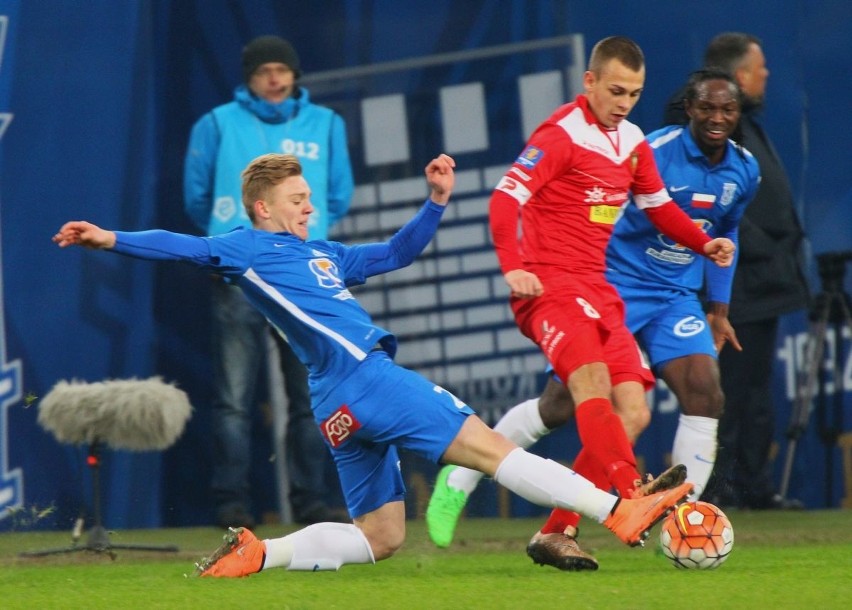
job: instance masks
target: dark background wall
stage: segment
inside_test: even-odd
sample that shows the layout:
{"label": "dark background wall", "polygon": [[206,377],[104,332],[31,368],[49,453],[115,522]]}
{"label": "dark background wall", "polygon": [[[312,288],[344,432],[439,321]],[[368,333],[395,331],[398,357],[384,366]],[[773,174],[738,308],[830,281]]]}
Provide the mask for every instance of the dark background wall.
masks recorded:
{"label": "dark background wall", "polygon": [[[612,5],[574,1],[489,1],[406,3],[387,1],[307,2],[200,0],[158,0],[69,2],[0,0],[0,226],[2,242],[0,345],[0,528],[29,525],[21,516],[38,508],[55,507],[36,527],[67,527],[89,495],[82,448],[60,445],[37,425],[37,401],[60,379],[96,380],[161,375],[186,389],[196,410],[182,439],[163,455],[110,452],[104,464],[105,522],[113,528],[206,523],[210,518],[207,491],[209,381],[207,287],[204,275],[178,265],[155,265],[80,251],[58,251],[49,238],[64,220],[82,217],[112,228],[194,231],[182,210],[182,164],[190,125],[203,113],[228,99],[241,78],[239,56],[242,45],[256,35],[274,33],[290,39],[298,50],[306,75],[582,33],[587,54],[595,40],[614,33],[632,36],[645,49],[648,71],[645,93],[630,118],[648,132],[660,125],[665,100],[700,63],[705,43],[720,30],[743,30],[762,37],[771,73],[764,122],[789,170],[814,254],[852,249],[852,174],[844,144],[852,139],[852,120],[842,94],[842,64],[852,53],[852,5],[842,0],[702,3],[658,0]],[[358,92],[422,94],[433,82],[464,83],[476,73],[465,61],[362,78],[357,89],[316,84],[315,97],[346,115],[357,185],[420,175],[423,164],[442,148],[435,112],[413,111],[409,120],[410,161],[374,167],[365,163],[361,127],[355,114]],[[818,426],[810,426],[798,453],[792,491],[812,507],[840,504],[840,453],[826,448]],[[524,144],[507,91],[488,91],[491,137],[489,150],[456,156],[462,167],[507,165]],[[781,448],[792,396],[791,380],[801,362],[783,356],[783,347],[803,344],[805,314],[785,318],[776,375],[780,409],[778,438]],[[515,74],[561,68],[558,54],[511,55],[491,70]],[[267,421],[257,417],[257,479],[268,489],[256,499],[261,506],[272,507]],[[653,463],[670,447],[671,413],[638,448]],[[851,428],[848,389],[841,414],[840,430]],[[849,389],[852,385],[847,348],[840,350]],[[554,452],[565,437],[553,437],[541,450]]]}

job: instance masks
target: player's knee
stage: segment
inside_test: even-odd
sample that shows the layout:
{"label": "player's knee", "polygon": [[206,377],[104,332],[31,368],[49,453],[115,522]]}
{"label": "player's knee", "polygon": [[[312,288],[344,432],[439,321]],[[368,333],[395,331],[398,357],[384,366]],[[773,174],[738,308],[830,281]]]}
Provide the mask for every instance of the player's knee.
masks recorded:
{"label": "player's knee", "polygon": [[708,408],[708,415],[706,416],[716,419],[720,419],[724,411],[724,406],[725,398],[722,389],[717,385],[711,393]]}
{"label": "player's knee", "polygon": [[574,411],[574,405],[573,400],[569,391],[565,386],[557,382],[549,381],[539,399],[539,413],[544,424],[549,430],[555,429],[565,424],[573,417]]}
{"label": "player's knee", "polygon": [[390,557],[402,547],[406,534],[406,526],[403,502],[389,502],[379,508],[371,512],[354,519],[354,524],[360,530],[364,540],[369,546],[374,560],[379,561]]}
{"label": "player's knee", "polygon": [[368,536],[368,538],[375,561],[380,561],[388,558],[394,555],[403,545],[405,536],[403,532],[384,532],[376,536]]}
{"label": "player's knee", "polygon": [[618,412],[618,414],[621,419],[628,437],[631,441],[635,441],[648,426],[651,420],[651,415],[650,410],[646,407],[641,407]]}
{"label": "player's knee", "polygon": [[720,386],[714,383],[709,383],[705,385],[694,387],[681,402],[682,410],[685,415],[706,417],[714,419],[720,419],[724,410],[724,394]]}

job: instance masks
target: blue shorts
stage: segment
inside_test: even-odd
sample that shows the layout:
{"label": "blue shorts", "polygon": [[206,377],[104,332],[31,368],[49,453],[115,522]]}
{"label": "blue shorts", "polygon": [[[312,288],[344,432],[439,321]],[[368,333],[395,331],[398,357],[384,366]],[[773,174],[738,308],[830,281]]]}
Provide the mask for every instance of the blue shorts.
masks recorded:
{"label": "blue shorts", "polygon": [[669,360],[694,354],[705,354],[717,358],[711,330],[705,314],[696,295],[658,289],[637,288],[615,284],[626,305],[626,324],[646,353],[654,371]]}
{"label": "blue shorts", "polygon": [[391,501],[403,500],[405,488],[400,470],[397,448],[408,450],[437,463],[456,436],[468,416],[475,413],[470,407],[448,392],[416,373],[398,365],[383,351],[374,351],[319,404],[314,405],[314,414],[335,461],[348,510],[352,518],[364,515]]}

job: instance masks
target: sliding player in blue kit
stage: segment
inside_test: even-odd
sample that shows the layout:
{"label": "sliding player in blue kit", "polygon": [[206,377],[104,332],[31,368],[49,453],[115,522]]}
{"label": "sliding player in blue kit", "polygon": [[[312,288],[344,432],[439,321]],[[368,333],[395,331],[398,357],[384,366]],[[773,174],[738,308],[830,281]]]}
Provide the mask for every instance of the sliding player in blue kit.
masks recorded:
{"label": "sliding player in blue kit", "polygon": [[313,414],[333,455],[353,524],[320,522],[279,539],[259,540],[246,528],[230,529],[219,549],[196,566],[201,576],[239,577],[276,567],[298,570],[335,570],[347,563],[370,563],[390,557],[402,545],[405,535],[404,486],[396,447],[401,447],[437,462],[457,464],[482,470],[501,484],[537,505],[567,507],[600,521],[628,545],[639,545],[648,536],[648,530],[692,490],[690,483],[636,500],[620,500],[555,462],[530,454],[485,425],[464,402],[417,374],[393,363],[397,338],[375,324],[347,288],[365,282],[368,277],[409,265],[433,237],[454,185],[454,161],[444,154],[432,160],[424,170],[432,193],[418,213],[386,242],[349,246],[326,240],[306,241],[311,192],[295,156],[268,153],[252,161],[243,173],[243,203],[254,227],[211,237],[199,237],[161,231],[111,232],[84,221],[67,222],[52,239],[61,247],[81,245],[145,259],[185,261],[220,275],[241,288],[250,302],[286,337],[309,372]]}
{"label": "sliding player in blue kit", "polygon": [[[687,481],[694,484],[693,498],[697,499],[707,484],[715,461],[718,423],[725,402],[720,383],[717,355],[726,342],[741,349],[727,316],[735,264],[725,269],[704,260],[660,233],[636,206],[626,205],[617,221],[606,252],[607,280],[617,289],[625,304],[625,324],[646,352],[654,372],[664,380],[677,397],[681,411],[673,445],[672,463],[687,466]],[[747,205],[753,199],[759,183],[759,165],[750,153],[730,139],[735,134],[742,108],[742,94],[732,77],[719,69],[704,69],[693,74],[686,89],[684,104],[691,121],[685,126],[669,126],[647,135],[660,173],[673,200],[709,235],[737,240],[737,227]],[[574,406],[567,388],[551,375],[540,398],[525,401],[509,410],[494,428],[525,448],[573,417]],[[570,571],[598,569],[597,560],[580,549],[575,539],[580,515],[556,508],[526,549],[533,561]],[[440,472],[426,514],[430,537],[439,547],[450,545],[460,513],[482,476],[473,470],[447,466]],[[629,438],[634,442],[650,420],[650,413],[625,413],[616,384],[614,392],[615,411],[622,417]],[[606,490],[610,487],[605,472],[577,459],[576,470]],[[704,285],[709,310],[705,315],[699,294]]]}

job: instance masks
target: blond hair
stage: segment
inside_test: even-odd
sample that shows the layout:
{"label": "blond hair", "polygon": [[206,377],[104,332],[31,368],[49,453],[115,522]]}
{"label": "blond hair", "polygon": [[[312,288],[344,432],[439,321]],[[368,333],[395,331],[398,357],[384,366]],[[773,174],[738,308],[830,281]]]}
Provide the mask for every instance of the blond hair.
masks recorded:
{"label": "blond hair", "polygon": [[242,184],[242,202],[247,215],[251,221],[255,221],[254,203],[259,200],[266,200],[269,190],[281,183],[288,178],[302,175],[302,167],[297,157],[291,154],[269,153],[258,157],[251,161],[241,174]]}

